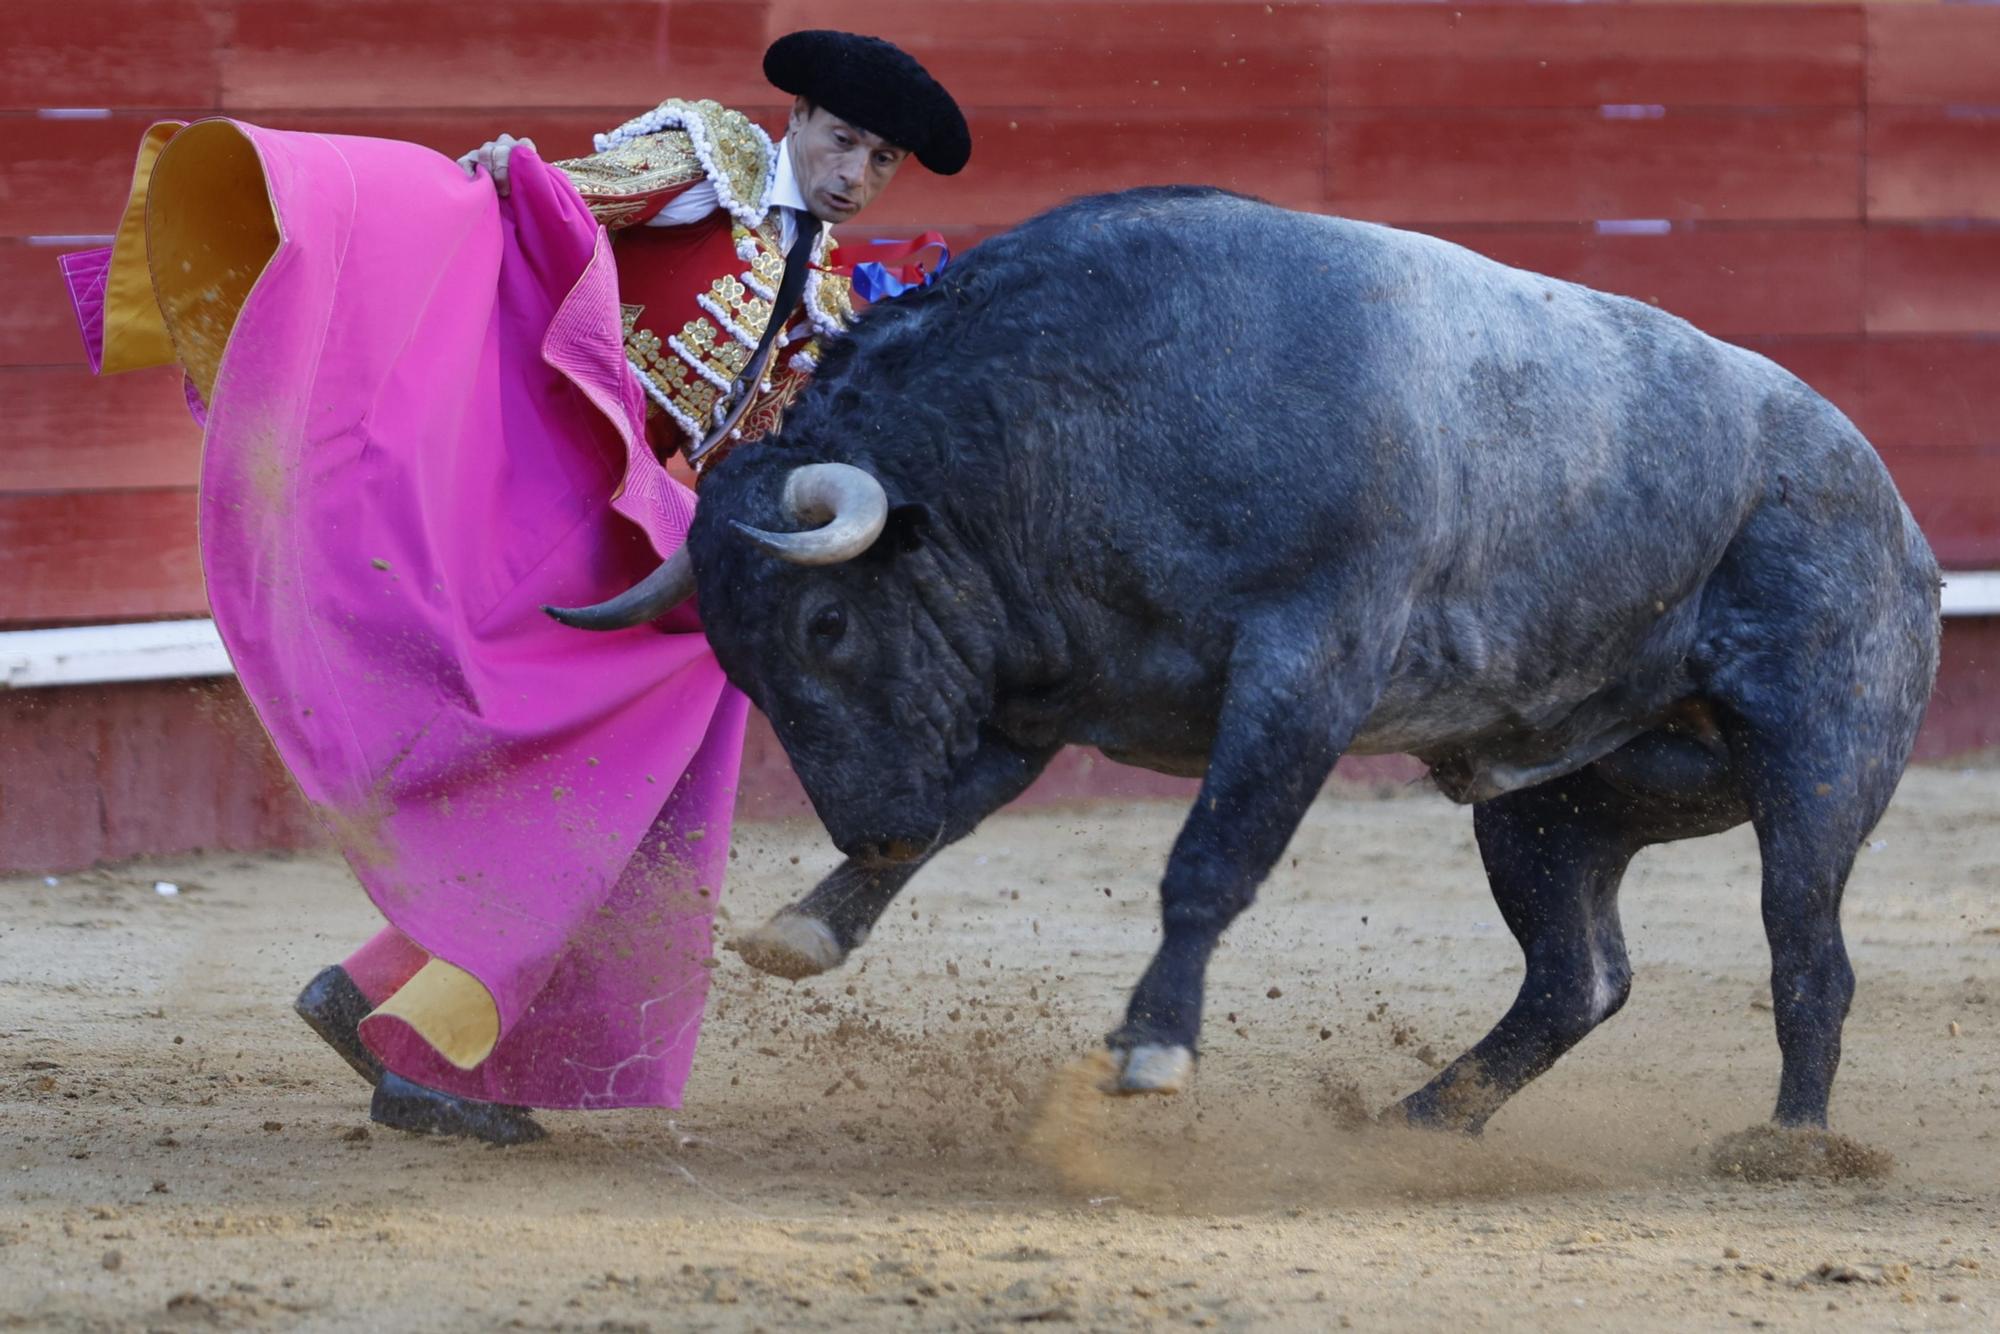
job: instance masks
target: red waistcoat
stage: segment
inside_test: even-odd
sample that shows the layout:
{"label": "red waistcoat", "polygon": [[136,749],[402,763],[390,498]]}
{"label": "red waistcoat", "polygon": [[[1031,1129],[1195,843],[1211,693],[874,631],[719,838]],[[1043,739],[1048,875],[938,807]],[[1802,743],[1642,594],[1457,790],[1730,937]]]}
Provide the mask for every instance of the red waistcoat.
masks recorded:
{"label": "red waistcoat", "polygon": [[[621,230],[614,239],[628,358],[656,408],[652,440],[662,453],[689,446],[712,430],[717,406],[747,364],[771,317],[771,302],[783,273],[783,253],[775,215],[750,229],[719,209],[696,223],[671,227],[634,226]],[[816,361],[820,334],[838,331],[852,315],[844,278],[831,271],[832,243],[822,243],[800,308],[786,325],[757,396],[736,429],[736,440],[755,439],[774,429],[801,392]]]}
{"label": "red waistcoat", "polygon": [[[767,135],[741,115],[715,103],[670,100],[599,140],[599,153],[558,164],[614,238],[627,358],[653,405],[648,434],[662,457],[700,441],[714,426],[718,406],[762,338],[783,270],[782,229],[767,200],[776,171],[776,151]],[[834,268],[832,238],[822,232],[801,309],[789,321],[751,406],[725,443],[703,458],[704,471],[733,445],[771,432],[801,392],[816,362],[820,337],[842,331],[853,318],[849,280]],[[691,224],[663,227],[644,225],[677,197],[703,179],[715,186],[721,206]]]}

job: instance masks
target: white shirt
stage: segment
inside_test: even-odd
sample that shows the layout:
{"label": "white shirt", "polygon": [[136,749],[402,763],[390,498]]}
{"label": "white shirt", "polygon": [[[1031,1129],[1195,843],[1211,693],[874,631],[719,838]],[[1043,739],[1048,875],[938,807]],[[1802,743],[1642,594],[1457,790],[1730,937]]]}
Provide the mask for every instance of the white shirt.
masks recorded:
{"label": "white shirt", "polygon": [[[776,144],[776,176],[770,200],[779,217],[782,249],[788,252],[796,236],[797,224],[795,214],[807,211],[807,206],[794,173],[787,135]],[[707,216],[720,206],[719,196],[712,181],[705,179],[688,188],[646,222],[646,226],[677,226],[690,224]]]}

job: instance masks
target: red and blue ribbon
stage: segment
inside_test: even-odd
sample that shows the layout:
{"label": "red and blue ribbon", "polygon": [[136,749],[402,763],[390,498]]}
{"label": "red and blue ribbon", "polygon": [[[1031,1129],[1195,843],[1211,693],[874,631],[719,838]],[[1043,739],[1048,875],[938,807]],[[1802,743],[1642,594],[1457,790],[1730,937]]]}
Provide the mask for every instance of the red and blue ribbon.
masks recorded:
{"label": "red and blue ribbon", "polygon": [[[934,281],[950,262],[950,250],[940,233],[929,231],[909,241],[873,240],[870,244],[875,247],[889,247],[889,253],[877,253],[875,258],[854,264],[851,277],[854,294],[869,303],[891,298]],[[938,252],[935,264],[928,266],[913,257],[933,248]]]}

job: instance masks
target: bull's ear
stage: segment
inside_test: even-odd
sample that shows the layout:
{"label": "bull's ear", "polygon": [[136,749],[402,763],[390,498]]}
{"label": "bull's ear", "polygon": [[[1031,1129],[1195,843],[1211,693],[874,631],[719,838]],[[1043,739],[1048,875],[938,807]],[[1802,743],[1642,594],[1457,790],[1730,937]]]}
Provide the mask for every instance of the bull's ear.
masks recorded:
{"label": "bull's ear", "polygon": [[878,548],[890,554],[909,554],[921,547],[928,538],[932,515],[927,506],[920,503],[906,503],[891,507],[889,511],[884,532],[878,543]]}

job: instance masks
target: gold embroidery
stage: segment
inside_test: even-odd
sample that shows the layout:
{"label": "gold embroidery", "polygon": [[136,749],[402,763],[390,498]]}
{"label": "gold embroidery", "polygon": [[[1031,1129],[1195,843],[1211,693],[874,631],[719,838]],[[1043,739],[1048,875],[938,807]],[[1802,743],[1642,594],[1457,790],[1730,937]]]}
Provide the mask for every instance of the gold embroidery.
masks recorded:
{"label": "gold embroidery", "polygon": [[810,285],[808,299],[813,307],[814,325],[825,332],[830,324],[833,329],[845,329],[851,325],[855,317],[852,301],[851,280],[845,275],[832,272],[822,272],[816,275],[818,280]]}
{"label": "gold embroidery", "polygon": [[[699,301],[710,316],[690,319],[668,339],[638,324],[643,307],[622,305],[627,357],[646,379],[650,398],[694,441],[710,431],[727,386],[735,386],[772,316],[772,302],[755,290],[759,285],[774,293],[784,274],[781,235],[776,216],[765,216],[754,229],[738,223],[731,230],[736,252],[748,271],[740,277],[729,273],[713,280]],[[816,326],[844,327],[853,314],[849,283],[838,274],[816,270],[807,287],[812,308],[792,331],[793,347],[776,349],[762,384],[748,388],[754,398],[729,441],[703,458],[702,472],[733,445],[759,438],[777,429],[808,383],[821,343],[812,333]],[[822,244],[817,261],[824,264],[832,247]]]}
{"label": "gold embroidery", "polygon": [[686,323],[678,334],[676,349],[695,371],[713,384],[716,378],[727,384],[732,383],[748,363],[752,347],[725,335],[704,316]]}
{"label": "gold embroidery", "polygon": [[782,256],[774,249],[758,244],[754,258],[750,262],[750,272],[757,280],[774,293],[782,279],[784,264]]}
{"label": "gold embroidery", "polygon": [[[705,99],[691,102],[672,100],[663,104],[661,110],[678,114],[683,124],[689,126],[695,152],[704,157],[709,176],[722,178],[716,183],[727,207],[731,194],[744,211],[762,212],[774,173],[775,152],[768,137],[749,118],[714,101]],[[693,129],[690,122],[699,121],[701,129]]]}
{"label": "gold embroidery", "polygon": [[630,140],[598,154],[554,163],[572,182],[597,220],[609,229],[628,225],[649,209],[651,195],[700,180],[707,172],[686,130],[670,130]]}
{"label": "gold embroidery", "polygon": [[737,278],[725,275],[712,283],[708,297],[715,307],[715,313],[732,325],[731,332],[742,342],[753,348],[760,339],[771,317],[772,304],[755,295]]}
{"label": "gold embroidery", "polygon": [[[636,325],[644,307],[636,305],[621,305],[627,357],[648,380],[650,397],[668,407],[684,430],[692,423],[705,423],[720,394],[715,386],[695,375],[680,357],[669,353],[663,340],[654,332]],[[711,327],[708,338],[713,342],[714,332]]]}
{"label": "gold embroidery", "polygon": [[788,367],[772,372],[768,381],[771,385],[741,418],[731,438],[720,443],[695,465],[697,487],[712,467],[735,448],[761,439],[779,428],[787,412],[802,395],[810,380],[810,374]]}
{"label": "gold embroidery", "polygon": [[715,186],[720,203],[738,220],[759,220],[767,209],[767,195],[775,176],[775,149],[768,135],[742,114],[710,100],[691,101],[670,99],[597,140],[612,145],[596,157],[602,158],[624,147],[646,144],[669,133],[678,133],[700,168],[696,175],[706,175]]}

